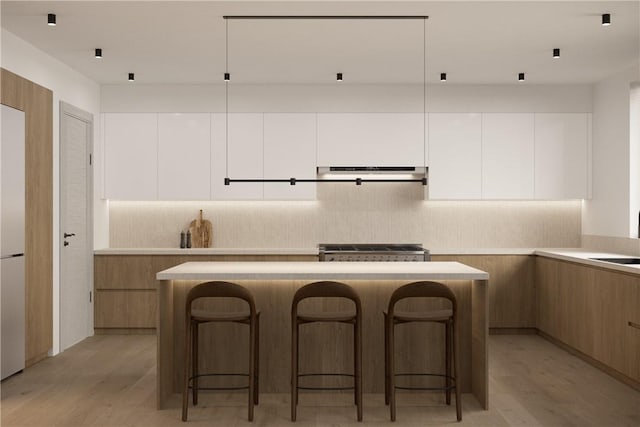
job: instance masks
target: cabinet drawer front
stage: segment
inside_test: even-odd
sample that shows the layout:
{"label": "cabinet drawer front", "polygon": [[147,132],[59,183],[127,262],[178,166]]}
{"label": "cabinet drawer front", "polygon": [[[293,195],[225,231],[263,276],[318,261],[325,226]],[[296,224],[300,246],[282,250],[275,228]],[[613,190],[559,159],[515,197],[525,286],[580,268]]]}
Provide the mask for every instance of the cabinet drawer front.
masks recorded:
{"label": "cabinet drawer front", "polygon": [[160,270],[154,270],[153,260],[152,256],[108,255],[94,257],[94,281],[96,290],[105,289],[145,289],[156,290],[155,272]]}
{"label": "cabinet drawer front", "polygon": [[95,317],[95,328],[154,328],[156,325],[156,319],[157,303],[156,292],[151,290],[145,291],[119,291],[103,290],[96,293],[94,313]]}

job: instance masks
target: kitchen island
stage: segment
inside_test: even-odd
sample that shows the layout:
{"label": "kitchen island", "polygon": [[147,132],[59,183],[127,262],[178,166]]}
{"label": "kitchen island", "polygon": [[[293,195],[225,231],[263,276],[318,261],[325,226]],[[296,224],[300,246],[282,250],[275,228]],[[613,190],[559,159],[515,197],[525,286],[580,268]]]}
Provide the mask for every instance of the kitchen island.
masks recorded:
{"label": "kitchen island", "polygon": [[[158,335],[157,381],[157,407],[163,408],[171,395],[181,392],[184,340],[184,305],[187,291],[198,283],[213,280],[233,281],[247,287],[254,295],[257,307],[261,311],[260,340],[260,392],[288,393],[290,373],[290,307],[293,295],[298,288],[313,281],[328,280],[344,281],[355,287],[361,298],[363,310],[363,387],[365,392],[382,393],[384,364],[382,313],[393,290],[405,283],[422,280],[445,281],[457,296],[459,309],[461,384],[462,392],[472,392],[483,408],[488,409],[488,273],[457,262],[376,262],[328,263],[306,262],[188,262],[159,272],[157,329]],[[202,327],[200,367],[204,370],[242,372],[247,365],[245,347],[248,336],[241,325],[210,325],[212,332]],[[350,332],[335,325],[320,325],[328,328],[314,330],[313,337],[301,330],[301,369],[318,372],[326,365],[335,372],[350,370],[352,356],[349,351]],[[405,352],[399,352],[397,364],[422,371],[443,369],[444,334],[438,324],[423,328],[398,331],[397,348],[410,349],[411,357]],[[230,310],[239,308],[229,301],[214,308]],[[406,308],[425,307],[426,302],[420,301]],[[314,305],[314,310],[322,310],[327,306],[323,303]]]}

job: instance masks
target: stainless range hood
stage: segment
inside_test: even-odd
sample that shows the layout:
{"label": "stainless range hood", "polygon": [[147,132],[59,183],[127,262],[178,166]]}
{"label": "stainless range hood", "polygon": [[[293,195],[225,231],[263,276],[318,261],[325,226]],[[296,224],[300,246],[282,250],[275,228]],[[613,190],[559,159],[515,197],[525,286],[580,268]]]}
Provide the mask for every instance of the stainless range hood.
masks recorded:
{"label": "stainless range hood", "polygon": [[333,174],[341,175],[348,174],[346,175],[379,174],[389,174],[396,175],[400,174],[407,175],[425,175],[425,167],[401,166],[330,166],[328,167],[318,167],[318,175]]}
{"label": "stainless range hood", "polygon": [[404,166],[330,166],[326,167],[317,167],[318,179],[327,181],[351,179],[357,182],[420,182],[426,186],[427,172],[428,168],[424,167]]}

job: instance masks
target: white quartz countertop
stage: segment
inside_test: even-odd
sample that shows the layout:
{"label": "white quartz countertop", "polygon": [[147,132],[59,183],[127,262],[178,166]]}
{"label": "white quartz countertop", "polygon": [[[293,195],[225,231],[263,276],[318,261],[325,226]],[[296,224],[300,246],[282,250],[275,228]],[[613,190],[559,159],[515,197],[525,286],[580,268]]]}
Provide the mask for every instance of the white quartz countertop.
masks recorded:
{"label": "white quartz countertop", "polygon": [[590,259],[593,258],[634,258],[633,256],[598,251],[590,249],[579,249],[563,248],[561,249],[540,249],[535,251],[535,255],[567,261],[580,263],[582,264],[630,273],[640,275],[640,265],[628,265],[620,264]]}
{"label": "white quartz countertop", "polygon": [[160,272],[155,276],[159,280],[281,280],[431,280],[489,280],[489,274],[485,272],[457,262],[377,262],[373,263],[369,262],[268,262],[187,262]]}
{"label": "white quartz countertop", "polygon": [[187,248],[182,249],[180,248],[106,248],[93,251],[95,255],[313,255],[318,256],[318,248]]}

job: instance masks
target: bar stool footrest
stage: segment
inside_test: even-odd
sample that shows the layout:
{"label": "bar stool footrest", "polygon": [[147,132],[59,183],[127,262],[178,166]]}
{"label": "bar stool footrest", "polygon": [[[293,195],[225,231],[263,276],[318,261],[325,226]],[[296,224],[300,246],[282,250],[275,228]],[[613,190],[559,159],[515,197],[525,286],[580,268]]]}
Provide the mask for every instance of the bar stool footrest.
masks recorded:
{"label": "bar stool footrest", "polygon": [[394,386],[395,389],[406,390],[411,390],[434,391],[442,391],[455,390],[456,387],[455,382],[456,382],[455,377],[444,374],[424,373],[399,373],[394,375],[395,377],[400,376],[427,376],[447,378],[454,383],[450,386],[434,387],[400,386]]}
{"label": "bar stool footrest", "polygon": [[[188,388],[192,390],[194,389],[192,382],[195,378],[208,377],[216,376],[214,377],[226,376],[245,377],[249,377],[249,374],[239,373],[208,373],[204,374],[197,374],[199,375],[189,377],[189,383]],[[222,391],[227,390],[249,390],[249,385],[245,386],[229,387],[204,387],[198,386],[196,390]]]}
{"label": "bar stool footrest", "polygon": [[[346,387],[306,387],[298,386],[297,389],[302,390],[310,390],[319,391],[324,390],[329,391],[350,390],[354,390],[355,388],[354,386]],[[348,377],[355,378],[355,374],[331,373],[309,373],[305,374],[297,374],[298,378],[301,377],[324,376],[333,376]]]}

